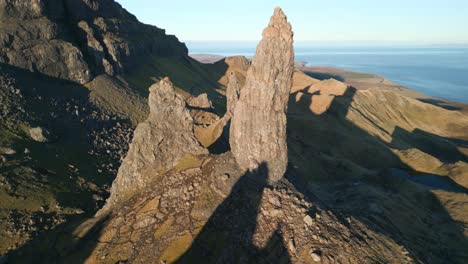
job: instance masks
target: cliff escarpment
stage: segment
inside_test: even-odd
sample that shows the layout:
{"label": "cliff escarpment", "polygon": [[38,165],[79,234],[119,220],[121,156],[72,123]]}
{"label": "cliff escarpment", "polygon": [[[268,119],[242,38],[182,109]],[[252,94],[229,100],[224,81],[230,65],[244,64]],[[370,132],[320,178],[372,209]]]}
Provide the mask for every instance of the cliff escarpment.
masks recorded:
{"label": "cliff escarpment", "polygon": [[182,57],[187,56],[187,49],[184,44],[179,42],[175,36],[166,35],[163,29],[141,23],[117,3],[112,0],[99,1],[95,0],[29,0],[25,1],[9,0],[1,0],[0,5],[0,62],[5,63],[35,72],[41,73],[54,77],[74,81],[82,84],[91,81],[95,76],[105,73],[112,75],[118,75],[135,66],[149,56],[169,56]]}

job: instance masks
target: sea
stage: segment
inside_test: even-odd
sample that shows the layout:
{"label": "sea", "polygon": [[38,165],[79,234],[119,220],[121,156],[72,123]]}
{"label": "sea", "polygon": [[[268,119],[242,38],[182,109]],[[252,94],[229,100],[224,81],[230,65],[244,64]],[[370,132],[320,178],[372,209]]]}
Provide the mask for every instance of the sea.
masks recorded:
{"label": "sea", "polygon": [[[377,46],[341,45],[316,45],[299,43],[295,45],[295,51],[296,61],[302,61],[308,66],[330,66],[354,71],[377,74],[383,76],[392,81],[399,84],[430,96],[455,102],[468,103],[468,46],[440,46],[426,45],[422,46],[412,45]],[[190,54],[210,54],[226,56],[241,55],[251,58],[255,52],[256,44],[252,42],[187,42]]]}

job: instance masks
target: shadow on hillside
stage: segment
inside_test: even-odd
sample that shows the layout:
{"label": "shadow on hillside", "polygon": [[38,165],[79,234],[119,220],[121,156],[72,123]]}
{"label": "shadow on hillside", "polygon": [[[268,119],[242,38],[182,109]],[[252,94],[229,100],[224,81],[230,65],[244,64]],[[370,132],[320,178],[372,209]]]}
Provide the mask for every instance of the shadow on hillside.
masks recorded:
{"label": "shadow on hillside", "polygon": [[46,234],[34,239],[19,249],[9,253],[7,256],[7,263],[85,263],[95,248],[98,242],[96,238],[104,227],[104,223],[108,220],[109,215],[99,218],[92,218],[86,219],[74,217],[69,223],[62,225],[56,229],[50,231]]}
{"label": "shadow on hillside", "polygon": [[447,110],[453,111],[457,111],[462,110],[462,108],[450,105],[447,105],[447,102],[441,100],[430,98],[419,98],[421,99],[416,99],[422,102],[430,104]]}
{"label": "shadow on hillside", "polygon": [[432,174],[427,175],[411,176],[406,177],[410,180],[424,186],[430,190],[440,190],[453,193],[461,193],[468,194],[468,189],[457,183],[450,178],[445,176],[441,176]]}
{"label": "shadow on hillside", "polygon": [[305,74],[313,78],[320,80],[333,79],[343,82],[345,81],[344,78],[338,75],[332,74],[331,73],[315,72],[311,70],[307,70],[309,71],[304,71]]}
{"label": "shadow on hillside", "polygon": [[[453,163],[459,161],[467,162],[468,160],[465,154],[464,154],[458,150],[456,145],[451,142],[452,139],[443,137],[418,129],[413,130],[411,132],[397,126],[393,132],[391,146],[394,148],[401,150],[406,150],[416,148],[438,159],[443,162]],[[456,139],[457,145],[468,146],[468,141]]]}
{"label": "shadow on hillside", "polygon": [[[350,172],[342,160],[350,160],[354,164],[373,170],[377,170],[387,166],[405,169],[409,169],[388,147],[385,143],[354,124],[347,119],[348,110],[356,92],[355,88],[349,87],[343,96],[335,97],[331,103],[329,108],[324,114],[313,114],[309,108],[312,102],[312,96],[302,96],[297,103],[293,94],[288,107],[288,145],[290,161],[296,161],[300,171],[307,176],[308,171],[317,171],[317,167],[325,167],[326,178],[331,179],[336,177],[341,178]],[[364,119],[374,123],[363,115]],[[327,161],[323,165],[318,161]]]}
{"label": "shadow on hillside", "polygon": [[205,263],[290,263],[290,257],[286,249],[281,235],[278,230],[274,232],[267,245],[264,249],[257,247],[254,243],[254,235],[257,224],[257,218],[262,197],[263,189],[267,186],[268,172],[267,164],[263,163],[256,171],[249,172],[242,176],[234,186],[230,194],[218,207],[204,226],[193,242],[191,246],[175,263],[198,263],[201,259]]}
{"label": "shadow on hillside", "polygon": [[[427,263],[440,262],[460,263],[466,256],[463,250],[468,244],[461,225],[453,220],[445,208],[434,194],[428,191],[436,188],[455,193],[467,193],[457,185],[442,184],[443,177],[433,175],[438,186],[431,186],[430,182],[414,180],[408,174],[404,178],[385,169],[377,175],[370,175],[361,179],[341,177],[328,182],[312,183],[304,173],[290,166],[285,177],[298,191],[304,194],[306,199],[319,206],[320,210],[331,210],[345,227],[350,225],[347,219],[353,219],[362,223],[375,233],[382,235],[403,247],[411,258]],[[267,259],[274,263],[291,261],[280,235],[277,231],[269,243],[276,244],[274,251],[270,245],[264,249],[258,249],[252,243],[252,236],[255,230],[259,203],[266,176],[261,171],[267,170],[265,165],[259,171],[242,177],[236,185],[231,193],[217,209],[197,237],[188,251],[179,259],[178,263],[193,263],[202,258],[207,263],[221,262],[225,263],[256,262]],[[311,121],[324,122],[341,122],[343,126],[341,133],[352,133],[357,142],[364,144],[363,138],[379,146],[371,150],[383,153],[366,153],[370,156],[382,154],[393,161],[395,167],[410,170],[409,166],[405,164],[389,149],[388,145],[345,119],[356,90],[351,87],[344,97],[336,98],[327,114],[312,117]],[[336,138],[332,136],[333,144],[328,146],[346,145],[351,138]],[[306,150],[311,146],[304,142],[296,142],[304,149],[300,154],[312,158]],[[333,170],[342,170],[346,174],[346,165],[337,162],[336,167],[328,167]],[[369,261],[381,262],[390,261],[383,256],[377,256],[377,258]],[[282,253],[283,258],[264,258],[270,254]],[[304,105],[310,105],[310,97],[304,97],[303,101],[298,103]],[[356,239],[364,239],[365,233],[354,233]],[[300,140],[293,132],[288,132],[290,137]],[[297,153],[291,154],[290,160],[297,159]],[[299,113],[291,108],[293,117]],[[316,137],[317,142],[325,139],[322,137]],[[311,168],[308,173],[313,174],[315,169]],[[326,254],[337,254],[325,250]]]}
{"label": "shadow on hillside", "polygon": [[[465,250],[468,246],[468,240],[464,235],[463,224],[454,221],[445,207],[430,190],[436,189],[456,193],[466,193],[466,189],[453,182],[447,183],[444,177],[432,175],[432,179],[414,178],[410,176],[402,177],[389,172],[386,168],[399,168],[405,171],[412,171],[411,167],[401,161],[390,149],[392,145],[382,141],[354,124],[346,118],[356,91],[352,86],[343,97],[335,97],[328,112],[316,116],[303,107],[311,104],[310,97],[302,97],[300,101],[289,105],[288,120],[288,143],[289,159],[296,171],[289,170],[285,177],[301,192],[310,199],[317,196],[325,205],[324,210],[331,210],[345,226],[350,226],[345,219],[352,218],[366,225],[369,229],[394,241],[405,248],[413,259],[427,263],[463,263],[468,257]],[[447,139],[419,130],[412,134],[406,135],[400,130],[394,136],[406,136],[408,148],[417,148],[442,158],[445,154],[445,160],[460,160],[464,159],[452,144],[447,144]],[[350,160],[356,164],[381,172],[377,174],[371,172],[365,177],[353,177],[353,166],[343,160]],[[328,176],[319,180],[312,175],[325,172]],[[375,259],[369,262],[389,262],[384,259]],[[317,127],[307,127],[308,122]]]}
{"label": "shadow on hillside", "polygon": [[217,82],[221,77],[225,75],[228,68],[228,66],[224,61],[220,61],[215,64],[203,64],[189,57],[181,58],[173,58],[165,57],[157,58],[149,56],[137,66],[132,69],[128,72],[124,74],[125,80],[144,97],[148,97],[148,87],[158,80],[164,77],[169,77],[175,86],[187,94],[195,97],[203,93],[207,93],[208,97],[213,103],[216,114],[222,116],[226,110],[226,98],[216,90],[221,85]]}

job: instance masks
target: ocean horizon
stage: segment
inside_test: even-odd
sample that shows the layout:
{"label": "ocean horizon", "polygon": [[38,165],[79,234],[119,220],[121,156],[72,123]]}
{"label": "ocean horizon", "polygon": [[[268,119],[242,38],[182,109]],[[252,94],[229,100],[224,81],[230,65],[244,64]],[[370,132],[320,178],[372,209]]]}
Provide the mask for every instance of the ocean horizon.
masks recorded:
{"label": "ocean horizon", "polygon": [[[468,103],[468,47],[459,45],[404,45],[400,46],[380,45],[375,46],[359,44],[342,46],[334,44],[326,44],[296,43],[295,48],[296,61],[304,62],[308,66],[325,66],[380,75],[398,84],[425,94],[429,96],[462,103]],[[251,58],[255,52],[255,42],[187,42],[190,54],[210,54],[224,56],[242,55]]]}

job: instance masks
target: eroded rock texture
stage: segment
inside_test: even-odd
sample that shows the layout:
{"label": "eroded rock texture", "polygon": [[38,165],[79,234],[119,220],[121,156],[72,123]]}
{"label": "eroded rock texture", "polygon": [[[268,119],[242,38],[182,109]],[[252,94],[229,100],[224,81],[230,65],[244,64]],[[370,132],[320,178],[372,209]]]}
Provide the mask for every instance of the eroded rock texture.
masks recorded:
{"label": "eroded rock texture", "polygon": [[234,112],[235,107],[239,99],[240,93],[240,84],[234,71],[232,71],[229,77],[229,81],[228,83],[226,92],[227,106],[226,116],[232,117],[232,115]]}
{"label": "eroded rock texture", "polygon": [[131,68],[144,59],[149,59],[153,56],[187,56],[187,50],[186,46],[179,42],[175,36],[166,35],[164,30],[140,23],[134,16],[129,13],[113,0],[0,0],[0,63],[4,63],[57,78],[83,83],[89,82],[95,76],[105,73],[110,75],[119,74]]}
{"label": "eroded rock texture", "polygon": [[209,153],[199,143],[194,136],[193,131],[193,120],[186,106],[184,99],[176,93],[170,80],[166,78],[150,87],[149,103],[150,111],[148,118],[145,122],[139,124],[134,133],[134,136],[127,155],[119,169],[118,174],[112,185],[111,191],[111,195],[102,211],[104,212],[120,201],[127,199],[137,190],[146,187],[158,177],[158,171],[163,172],[172,168],[186,155],[199,155]]}
{"label": "eroded rock texture", "polygon": [[209,109],[213,108],[212,102],[209,99],[207,93],[203,93],[195,97],[191,97],[187,99],[187,103],[190,107],[202,109]]}
{"label": "eroded rock texture", "polygon": [[258,46],[252,65],[248,71],[245,85],[242,89],[239,100],[235,108],[230,131],[230,145],[236,160],[241,168],[251,170],[257,168],[258,164],[265,162],[270,172],[269,181],[273,182],[279,179],[284,175],[287,164],[286,123],[286,114],[294,67],[293,33],[285,15],[280,8],[276,8],[268,26],[263,32],[263,38]]}

